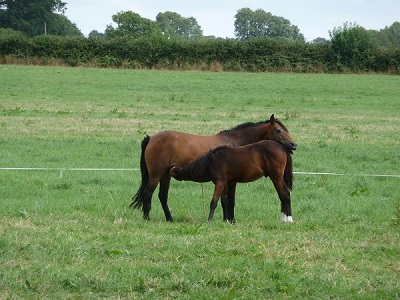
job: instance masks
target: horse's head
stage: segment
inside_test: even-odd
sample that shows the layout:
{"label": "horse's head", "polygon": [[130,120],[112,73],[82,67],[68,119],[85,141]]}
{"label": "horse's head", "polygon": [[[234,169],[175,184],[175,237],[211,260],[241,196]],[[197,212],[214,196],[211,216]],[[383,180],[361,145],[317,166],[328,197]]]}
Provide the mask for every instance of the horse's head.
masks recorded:
{"label": "horse's head", "polygon": [[273,113],[270,118],[270,120],[268,124],[269,128],[266,135],[265,139],[273,140],[285,146],[288,150],[293,151],[297,149],[297,145],[289,134],[288,130],[287,129],[279,120],[274,117]]}

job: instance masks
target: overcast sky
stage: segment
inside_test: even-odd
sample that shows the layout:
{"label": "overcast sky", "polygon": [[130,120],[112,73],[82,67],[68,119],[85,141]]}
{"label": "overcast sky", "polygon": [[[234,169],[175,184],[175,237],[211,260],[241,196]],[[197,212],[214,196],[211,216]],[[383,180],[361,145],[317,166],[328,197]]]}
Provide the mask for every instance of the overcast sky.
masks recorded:
{"label": "overcast sky", "polygon": [[260,8],[277,16],[282,16],[298,27],[307,40],[311,41],[318,37],[329,38],[329,31],[336,27],[341,26],[346,22],[356,23],[364,28],[378,30],[390,25],[396,21],[400,21],[400,0],[263,0],[204,0],[200,1],[180,0],[64,0],[67,4],[66,16],[81,30],[84,35],[88,35],[93,30],[104,32],[107,25],[112,24],[112,15],[122,11],[133,11],[148,19],[154,20],[159,12],[171,11],[178,13],[184,17],[194,17],[202,29],[204,35],[213,35],[217,37],[234,37],[234,17],[238,9],[248,7],[254,10]]}

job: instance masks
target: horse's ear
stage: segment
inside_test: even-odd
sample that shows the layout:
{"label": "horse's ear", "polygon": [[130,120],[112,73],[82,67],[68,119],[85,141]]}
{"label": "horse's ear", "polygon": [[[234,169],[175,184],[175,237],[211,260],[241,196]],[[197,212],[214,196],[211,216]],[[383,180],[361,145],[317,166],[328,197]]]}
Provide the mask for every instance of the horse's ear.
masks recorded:
{"label": "horse's ear", "polygon": [[270,118],[270,122],[272,125],[275,121],[275,118],[273,113]]}

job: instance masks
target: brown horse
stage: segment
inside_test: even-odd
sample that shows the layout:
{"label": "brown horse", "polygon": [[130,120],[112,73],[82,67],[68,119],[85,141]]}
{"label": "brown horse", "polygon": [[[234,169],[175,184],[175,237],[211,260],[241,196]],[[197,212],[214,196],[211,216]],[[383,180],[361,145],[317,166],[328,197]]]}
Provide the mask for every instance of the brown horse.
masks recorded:
{"label": "brown horse", "polygon": [[[269,120],[256,123],[246,123],[239,125],[232,129],[223,131],[211,136],[202,136],[173,131],[162,131],[150,137],[146,136],[142,142],[142,148],[140,164],[141,174],[141,184],[137,192],[133,197],[130,205],[135,208],[142,209],[144,219],[148,220],[151,207],[151,198],[159,182],[160,184],[158,195],[167,221],[172,221],[172,217],[167,203],[170,181],[171,177],[169,171],[175,165],[183,166],[207,153],[211,149],[226,144],[234,146],[240,146],[253,143],[267,139],[277,141],[289,149],[294,150],[297,146],[289,134],[285,126],[272,115]],[[235,184],[231,184],[227,190],[227,194],[223,197],[221,201],[224,208],[224,220],[234,220],[226,212],[231,211],[228,207],[234,207],[235,203]]]}
{"label": "brown horse", "polygon": [[214,149],[202,157],[182,167],[178,166],[173,167],[170,171],[171,176],[178,180],[188,180],[198,182],[207,182],[212,181],[215,186],[213,196],[210,205],[209,222],[213,219],[214,212],[219,199],[223,192],[229,185],[241,182],[252,182],[264,176],[271,179],[277,192],[281,202],[281,218],[282,222],[293,222],[292,218],[290,194],[292,187],[293,177],[291,151],[277,142],[269,140],[265,140],[256,143],[239,147],[221,146]]}

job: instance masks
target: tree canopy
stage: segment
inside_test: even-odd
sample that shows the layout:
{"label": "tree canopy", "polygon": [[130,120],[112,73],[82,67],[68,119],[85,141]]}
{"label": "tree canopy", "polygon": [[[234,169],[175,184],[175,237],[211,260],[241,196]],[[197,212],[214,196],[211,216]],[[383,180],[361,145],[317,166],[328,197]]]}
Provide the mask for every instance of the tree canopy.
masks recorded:
{"label": "tree canopy", "polygon": [[112,16],[112,20],[118,25],[115,29],[112,25],[107,26],[105,33],[107,37],[116,37],[129,36],[135,38],[150,36],[161,36],[161,33],[158,27],[154,21],[141,17],[139,14],[131,11],[122,11]]}
{"label": "tree canopy", "polygon": [[182,17],[179,13],[173,12],[168,11],[163,13],[160,12],[156,17],[156,21],[159,26],[163,36],[169,38],[167,39],[174,38],[178,38],[180,37],[192,39],[196,39],[202,37],[203,33],[200,26],[195,18],[191,17],[187,18]]}
{"label": "tree canopy", "polygon": [[177,13],[168,11],[163,13],[160,12],[157,16],[155,21],[150,20],[142,17],[137,13],[130,11],[123,11],[112,16],[112,20],[117,24],[116,28],[111,25],[107,26],[105,33],[107,37],[115,37],[128,36],[134,38],[147,37],[151,36],[156,37],[164,37],[168,39],[177,38],[181,38],[196,39],[202,36],[202,31],[195,18],[191,17],[186,19]]}
{"label": "tree canopy", "polygon": [[54,35],[60,35],[64,36],[69,35],[82,35],[79,29],[63,15],[65,12],[67,3],[60,0],[37,0],[33,1],[27,0],[4,0],[0,2],[0,27],[4,28],[8,28],[20,31],[29,36],[35,36],[47,33]]}
{"label": "tree canopy", "polygon": [[379,31],[371,30],[371,32],[370,30],[372,37],[373,35],[374,43],[381,47],[388,48],[400,47],[400,22],[395,22],[390,26],[385,28]]}
{"label": "tree canopy", "polygon": [[241,40],[248,40],[252,38],[274,38],[292,40],[299,40],[304,41],[304,37],[297,26],[291,24],[290,21],[282,17],[272,15],[270,12],[266,12],[262,9],[258,9],[254,11],[249,8],[242,8],[237,11],[234,24],[235,28],[235,36]]}

